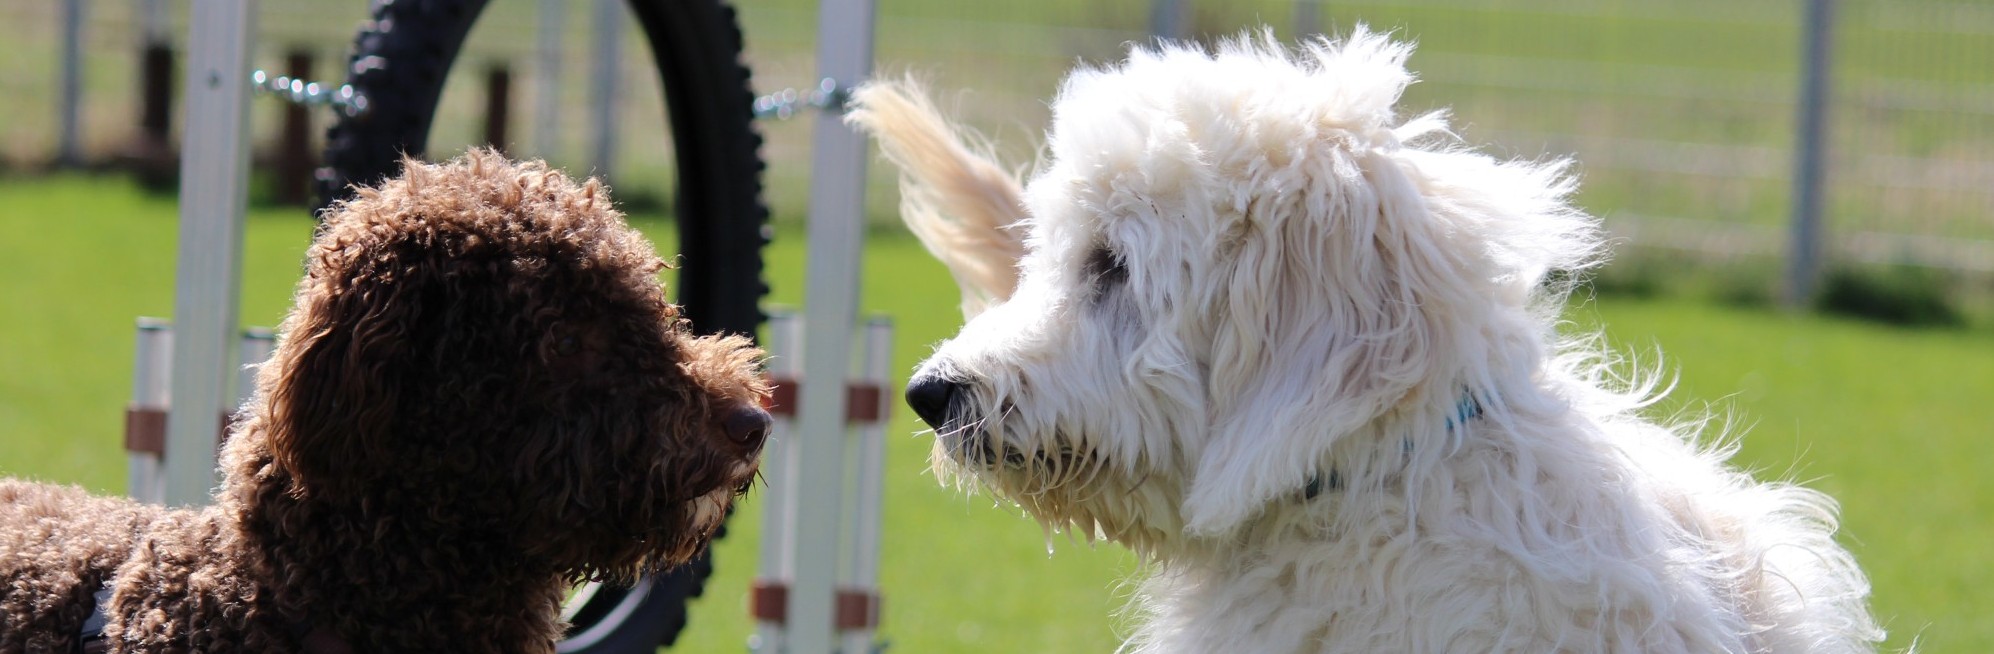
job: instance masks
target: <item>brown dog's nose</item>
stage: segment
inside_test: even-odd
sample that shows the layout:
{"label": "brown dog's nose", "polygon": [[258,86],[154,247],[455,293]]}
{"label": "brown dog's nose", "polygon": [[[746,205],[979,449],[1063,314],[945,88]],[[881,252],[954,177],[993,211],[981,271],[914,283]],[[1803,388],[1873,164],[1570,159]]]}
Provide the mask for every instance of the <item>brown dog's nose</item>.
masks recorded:
{"label": "brown dog's nose", "polygon": [[732,441],[748,451],[757,451],[763,445],[768,435],[772,420],[770,415],[764,410],[755,406],[745,406],[736,409],[724,418],[722,425],[726,436]]}

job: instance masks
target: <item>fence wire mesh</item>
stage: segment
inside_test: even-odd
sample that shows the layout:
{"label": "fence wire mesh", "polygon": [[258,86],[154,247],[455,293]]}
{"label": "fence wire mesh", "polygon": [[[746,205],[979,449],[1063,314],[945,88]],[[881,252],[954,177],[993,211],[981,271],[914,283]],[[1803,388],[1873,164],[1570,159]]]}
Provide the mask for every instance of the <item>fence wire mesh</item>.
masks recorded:
{"label": "fence wire mesh", "polygon": [[[1420,42],[1411,64],[1421,78],[1403,103],[1407,113],[1448,106],[1464,139],[1507,157],[1574,157],[1585,180],[1579,201],[1631,244],[1719,258],[1784,254],[1793,198],[1796,102],[1802,71],[1802,2],[1737,2],[1730,0],[1234,0],[881,0],[877,31],[878,71],[927,78],[950,110],[998,142],[1011,161],[1029,164],[1060,76],[1078,63],[1104,63],[1162,30],[1206,41],[1267,24],[1281,37],[1344,32],[1360,22]],[[1832,38],[1823,226],[1830,258],[1907,263],[1983,273],[1994,272],[1994,4],[1938,0],[1837,0]],[[52,160],[57,148],[61,4],[70,0],[0,4],[0,112],[0,157],[17,166]],[[82,136],[88,158],[113,159],[136,128],[141,2],[89,2],[84,31]],[[583,171],[591,166],[591,1],[563,2],[553,121],[535,118],[537,83],[514,84],[511,150]],[[494,0],[465,49],[445,96],[430,151],[447,155],[483,137],[483,69],[506,64],[524,81],[537,75],[538,0]],[[635,194],[668,194],[670,152],[660,91],[633,26],[626,25],[624,54],[617,69],[615,184]],[[366,1],[263,0],[256,62],[274,70],[294,48],[318,55],[317,78],[338,79]],[[815,3],[804,0],[746,0],[738,4],[758,91],[814,86]],[[810,121],[764,122],[771,201],[780,220],[802,216]],[[872,216],[893,220],[892,170],[873,171]],[[279,111],[254,111],[259,143],[272,140]],[[169,34],[184,39],[186,5],[169,2]]]}

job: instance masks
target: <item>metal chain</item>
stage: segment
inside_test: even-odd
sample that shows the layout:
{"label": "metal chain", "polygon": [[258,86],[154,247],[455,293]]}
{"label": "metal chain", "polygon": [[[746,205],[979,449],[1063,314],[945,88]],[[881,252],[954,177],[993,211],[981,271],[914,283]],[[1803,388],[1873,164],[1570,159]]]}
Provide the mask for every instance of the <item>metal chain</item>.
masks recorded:
{"label": "metal chain", "polygon": [[842,114],[850,98],[850,89],[841,87],[832,78],[823,78],[815,89],[804,91],[788,88],[756,98],[753,103],[753,115],[759,119],[775,119],[784,120],[792,118],[803,108],[829,109]]}
{"label": "metal chain", "polygon": [[[265,70],[255,70],[252,75],[253,88],[259,94],[276,96],[292,103],[309,106],[330,106],[350,117],[361,115],[368,110],[368,99],[348,84],[332,88],[327,85],[286,76],[271,77]],[[802,108],[829,109],[842,113],[850,97],[850,89],[839,87],[835,80],[824,78],[816,88],[805,91],[789,88],[758,97],[752,102],[753,114],[756,118],[786,120],[794,117]]]}
{"label": "metal chain", "polygon": [[307,106],[329,106],[349,117],[363,115],[369,108],[368,99],[349,84],[344,84],[334,88],[315,82],[283,76],[272,78],[265,71],[258,69],[251,75],[252,87],[259,94],[277,96],[291,103]]}

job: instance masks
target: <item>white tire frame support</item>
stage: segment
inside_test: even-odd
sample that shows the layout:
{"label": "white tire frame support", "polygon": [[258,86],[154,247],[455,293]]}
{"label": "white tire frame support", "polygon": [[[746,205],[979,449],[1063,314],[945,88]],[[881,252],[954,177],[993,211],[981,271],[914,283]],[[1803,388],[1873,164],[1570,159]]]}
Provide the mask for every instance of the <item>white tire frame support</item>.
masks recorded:
{"label": "white tire frame support", "polygon": [[843,385],[850,422],[840,439],[840,477],[835,487],[811,490],[836,498],[842,528],[835,543],[801,541],[797,534],[801,517],[793,503],[803,488],[798,482],[800,466],[795,400],[799,389],[813,385],[800,377],[799,356],[805,325],[793,311],[771,310],[769,318],[769,376],[778,389],[770,411],[776,417],[769,444],[764,448],[762,474],[771,490],[758,496],[763,502],[760,563],[750,600],[750,612],[758,621],[749,649],[759,654],[785,654],[795,652],[787,606],[798,566],[795,557],[806,549],[828,549],[841,557],[835,585],[834,632],[840,654],[870,654],[878,650],[875,633],[881,606],[878,585],[883,500],[884,433],[893,393],[887,392],[891,380],[892,322],[881,315],[865,322],[862,371]]}
{"label": "white tire frame support", "polygon": [[[809,213],[803,379],[844,380],[850,372],[852,338],[856,319],[864,228],[864,198],[868,140],[845,124],[835,94],[832,107],[814,117]],[[841,485],[846,430],[845,391],[842,384],[820,382],[799,387],[799,432],[794,447],[798,465],[795,485],[783,490],[785,507],[797,516],[790,544],[793,578],[787,596],[787,654],[832,654],[836,645],[833,627],[838,550],[821,545],[839,542]],[[873,51],[874,4],[872,0],[824,0],[819,3],[818,48],[819,78],[830,82],[833,90],[852,88],[870,75]]]}
{"label": "white tire frame support", "polygon": [[[126,413],[125,440],[129,463],[128,496],[141,502],[159,504],[164,502],[165,477],[162,473],[165,417],[170,415],[173,326],[166,318],[140,317],[137,321],[133,375],[133,396]],[[244,331],[237,343],[239,360],[243,365],[237,372],[234,405],[240,407],[254,391],[257,371],[274,350],[274,332],[269,328],[253,327]]]}
{"label": "white tire frame support", "polygon": [[170,407],[170,377],[173,335],[170,322],[161,318],[139,317],[136,330],[133,394],[127,413],[125,445],[128,452],[128,496],[141,502],[156,504],[163,503],[164,477],[162,473],[162,457],[148,448],[136,448],[136,432],[143,429],[132,416],[142,414],[165,415]]}
{"label": "white tire frame support", "polygon": [[169,507],[208,504],[216,479],[215,441],[223,411],[230,407],[234,352],[231,347],[237,326],[249,144],[247,117],[256,2],[252,0],[203,0],[192,4],[188,40],[189,54],[185,78],[185,130],[182,149],[179,224],[170,397],[179,410],[167,414],[164,501]]}
{"label": "white tire frame support", "polygon": [[[792,561],[786,557],[794,551],[792,526],[797,518],[787,501],[797,473],[797,449],[791,441],[797,432],[795,420],[779,407],[771,407],[774,419],[770,437],[763,449],[762,478],[768,481],[768,490],[756,496],[762,502],[763,518],[759,547],[756,593],[765,588],[786,588],[793,579]],[[802,321],[792,310],[769,310],[767,325],[768,374],[774,382],[801,379]],[[788,649],[785,621],[777,619],[760,605],[759,596],[751,596],[750,614],[757,619],[755,631],[749,643],[751,653],[778,654]]]}
{"label": "white tire frame support", "polygon": [[858,619],[840,626],[841,654],[872,654],[876,647],[875,628],[879,619],[881,594],[878,588],[878,573],[882,540],[884,437],[891,403],[898,394],[890,392],[893,325],[889,318],[878,316],[867,321],[864,328],[863,367],[859,382],[875,390],[877,407],[875,418],[855,427],[856,449],[848,468],[851,497],[849,529],[843,542],[847,565],[839,583],[840,601],[850,600],[864,603]]}

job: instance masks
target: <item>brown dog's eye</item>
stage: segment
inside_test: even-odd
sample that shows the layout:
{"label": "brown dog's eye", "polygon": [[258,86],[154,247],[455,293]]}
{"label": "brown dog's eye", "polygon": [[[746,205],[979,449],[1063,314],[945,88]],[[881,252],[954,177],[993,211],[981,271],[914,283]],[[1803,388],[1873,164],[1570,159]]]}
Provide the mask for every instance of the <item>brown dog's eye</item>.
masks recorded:
{"label": "brown dog's eye", "polygon": [[571,357],[578,353],[579,349],[579,343],[575,336],[571,335],[564,335],[555,343],[554,352],[557,356],[566,357]]}

